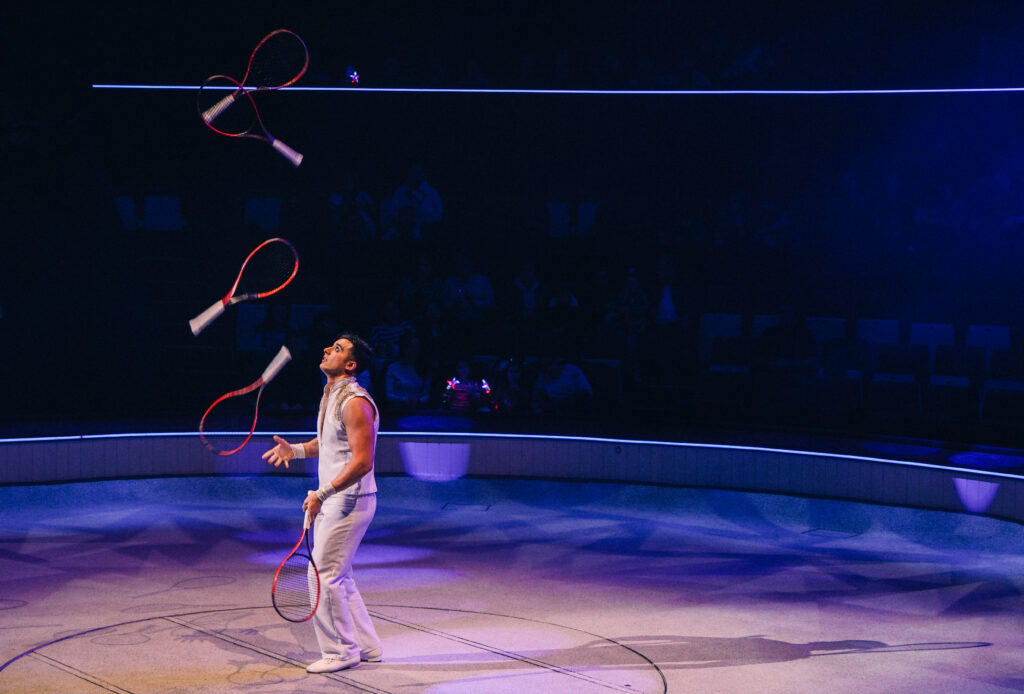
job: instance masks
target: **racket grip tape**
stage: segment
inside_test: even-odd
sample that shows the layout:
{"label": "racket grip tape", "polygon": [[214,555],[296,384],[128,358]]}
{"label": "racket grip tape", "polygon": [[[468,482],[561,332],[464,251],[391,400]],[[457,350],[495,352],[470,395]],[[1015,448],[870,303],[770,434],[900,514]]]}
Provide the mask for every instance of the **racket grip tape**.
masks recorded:
{"label": "racket grip tape", "polygon": [[203,120],[208,124],[213,122],[219,115],[235,101],[237,91],[224,97],[207,110],[203,111],[201,115]]}
{"label": "racket grip tape", "polygon": [[211,323],[224,312],[225,309],[223,300],[217,300],[214,304],[194,318],[189,321],[190,328],[194,335],[198,335]]}
{"label": "racket grip tape", "polygon": [[296,168],[300,165],[303,159],[303,155],[297,152],[279,139],[274,139],[272,142],[272,147],[288,159]]}
{"label": "racket grip tape", "polygon": [[292,356],[286,346],[282,346],[277,354],[272,361],[266,368],[262,375],[261,380],[264,385],[270,382],[284,366],[291,360]]}

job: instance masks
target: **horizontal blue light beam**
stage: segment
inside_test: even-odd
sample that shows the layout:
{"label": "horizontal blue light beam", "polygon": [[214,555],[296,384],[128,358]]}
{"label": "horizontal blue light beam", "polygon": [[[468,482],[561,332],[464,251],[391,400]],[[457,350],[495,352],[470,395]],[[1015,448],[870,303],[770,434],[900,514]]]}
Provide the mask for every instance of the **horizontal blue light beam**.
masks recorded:
{"label": "horizontal blue light beam", "polygon": [[[1024,87],[933,88],[901,89],[883,89],[769,90],[746,89],[742,90],[609,90],[587,89],[497,89],[439,88],[363,87],[296,87],[292,86],[280,91],[321,92],[419,93],[559,95],[637,95],[660,96],[723,96],[746,95],[790,95],[797,96],[935,94],[1008,93],[1023,92]],[[97,84],[92,84],[93,89],[152,90],[198,90],[200,85]],[[225,86],[218,88],[228,89],[232,87]]]}
{"label": "horizontal blue light beam", "polygon": [[[999,472],[981,469],[857,455],[744,445],[609,438],[597,437],[523,434],[447,432],[381,431],[379,437],[465,438],[492,438],[589,442],[607,444],[709,449],[784,454],[799,456],[859,461],[928,469],[1007,479],[1022,480],[1024,475]],[[144,438],[195,437],[197,432],[147,432],[143,433],[100,434],[12,438],[0,438],[0,444],[14,444],[128,438]],[[269,437],[275,434],[287,436],[314,436],[314,431],[267,432],[255,431],[252,436]],[[206,436],[227,436],[244,437],[248,432],[217,431],[206,432]]]}

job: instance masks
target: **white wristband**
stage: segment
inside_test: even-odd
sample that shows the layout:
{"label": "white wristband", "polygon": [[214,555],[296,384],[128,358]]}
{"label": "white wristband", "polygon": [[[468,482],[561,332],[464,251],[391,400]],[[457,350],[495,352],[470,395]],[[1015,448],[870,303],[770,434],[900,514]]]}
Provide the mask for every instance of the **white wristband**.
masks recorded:
{"label": "white wristband", "polygon": [[316,495],[320,502],[324,502],[328,498],[338,492],[337,490],[333,485],[329,484],[321,488],[316,491]]}
{"label": "white wristband", "polygon": [[290,444],[291,449],[293,458],[298,459],[302,459],[306,457],[304,446],[304,444],[300,443],[298,444]]}

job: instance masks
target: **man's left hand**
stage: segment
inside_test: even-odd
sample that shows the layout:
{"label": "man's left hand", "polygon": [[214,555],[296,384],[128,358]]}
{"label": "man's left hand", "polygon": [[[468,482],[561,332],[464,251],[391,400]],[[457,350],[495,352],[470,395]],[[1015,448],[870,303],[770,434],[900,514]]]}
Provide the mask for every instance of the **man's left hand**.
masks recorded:
{"label": "man's left hand", "polygon": [[316,516],[319,512],[322,504],[314,491],[310,491],[303,503],[302,507],[304,511],[308,512],[311,518]]}

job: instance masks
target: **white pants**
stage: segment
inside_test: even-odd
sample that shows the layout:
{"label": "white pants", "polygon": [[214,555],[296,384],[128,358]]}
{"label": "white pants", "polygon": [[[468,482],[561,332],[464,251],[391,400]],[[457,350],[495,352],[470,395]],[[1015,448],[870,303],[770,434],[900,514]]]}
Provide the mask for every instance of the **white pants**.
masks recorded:
{"label": "white pants", "polygon": [[352,576],[352,563],[354,555],[374,515],[376,507],[376,495],[356,497],[338,495],[328,498],[315,518],[313,558],[318,569],[321,583],[320,603],[312,621],[322,656],[349,659],[359,656],[360,652],[379,648],[381,644]]}

